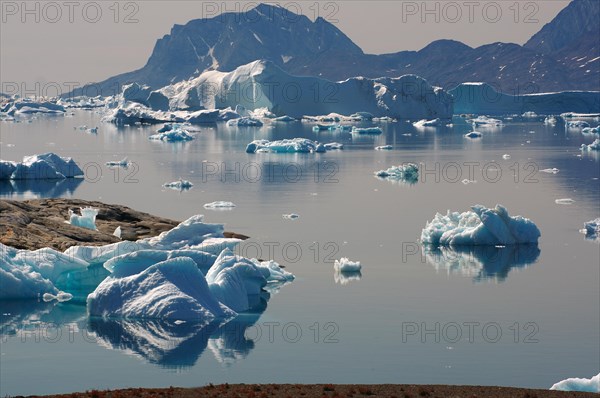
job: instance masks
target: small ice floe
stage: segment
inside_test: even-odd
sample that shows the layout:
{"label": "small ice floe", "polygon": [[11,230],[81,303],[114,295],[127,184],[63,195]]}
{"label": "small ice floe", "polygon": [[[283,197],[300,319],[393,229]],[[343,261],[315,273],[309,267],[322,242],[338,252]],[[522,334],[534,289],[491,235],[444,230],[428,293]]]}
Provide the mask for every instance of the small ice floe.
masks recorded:
{"label": "small ice floe", "polygon": [[351,132],[355,134],[366,135],[378,135],[383,133],[383,130],[379,127],[371,127],[359,128],[355,126],[354,126],[351,131]]}
{"label": "small ice floe", "polygon": [[375,173],[376,176],[383,179],[395,180],[399,180],[404,181],[410,183],[414,183],[418,182],[419,174],[419,170],[418,165],[411,163],[406,164],[398,166],[393,166],[386,170],[381,170]]}
{"label": "small ice floe", "polygon": [[509,160],[511,159],[511,155],[509,154],[505,154],[501,157],[505,160]]}
{"label": "small ice floe", "polygon": [[532,111],[529,111],[522,114],[523,119],[524,118],[537,118],[538,116],[538,114]]}
{"label": "small ice floe", "polygon": [[563,198],[561,199],[556,199],[555,202],[556,204],[563,205],[570,205],[576,202],[576,201],[570,198]]}
{"label": "small ice floe", "polygon": [[356,273],[361,271],[361,263],[352,261],[345,257],[344,257],[339,260],[335,260],[334,267],[335,271],[342,273]]}
{"label": "small ice floe", "polygon": [[227,122],[227,126],[248,127],[262,127],[263,123],[259,120],[254,118],[248,117],[244,117],[230,120]]}
{"label": "small ice floe", "polygon": [[60,291],[55,295],[51,293],[44,293],[42,297],[43,301],[45,302],[49,302],[55,300],[59,302],[65,302],[70,300],[73,298],[72,294]]}
{"label": "small ice floe", "polygon": [[232,209],[236,207],[235,203],[224,201],[217,201],[209,203],[203,205],[204,209],[217,210],[223,210]]}
{"label": "small ice floe", "polygon": [[503,126],[503,122],[501,120],[497,119],[490,118],[485,116],[479,116],[479,117],[472,119],[471,120],[471,124],[475,126],[486,127],[488,127]]}
{"label": "small ice floe", "polygon": [[418,127],[436,127],[447,126],[451,123],[448,121],[437,118],[432,120],[428,120],[424,119],[413,123],[413,126]]}
{"label": "small ice floe", "polygon": [[300,216],[298,214],[292,213],[290,214],[284,214],[283,217],[285,219],[291,220],[295,220],[299,218]]}
{"label": "small ice floe", "polygon": [[482,137],[482,133],[476,131],[472,131],[464,135],[466,138],[473,139],[477,139]]}
{"label": "small ice floe", "polygon": [[385,145],[383,146],[379,146],[375,147],[375,150],[391,150],[394,148],[390,145]]}
{"label": "small ice floe", "polygon": [[122,231],[121,227],[119,226],[114,230],[113,235],[114,236],[120,239],[121,239]]}
{"label": "small ice floe", "polygon": [[570,128],[586,128],[590,127],[589,123],[585,121],[581,120],[574,120],[576,121],[571,121],[567,122],[567,127]]}
{"label": "small ice floe", "polygon": [[546,125],[555,126],[560,123],[563,122],[564,124],[564,120],[559,116],[549,116],[545,118],[544,122]]}
{"label": "small ice floe", "polygon": [[478,182],[474,180],[464,179],[463,178],[462,183],[465,185],[474,184]]}
{"label": "small ice floe", "polygon": [[591,145],[582,144],[581,149],[583,151],[600,151],[600,139],[596,139]]}
{"label": "small ice floe", "polygon": [[587,239],[591,239],[596,240],[600,237],[600,218],[597,218],[597,219],[589,221],[584,223],[584,229],[580,231],[585,234]]}
{"label": "small ice floe", "polygon": [[68,215],[69,218],[67,222],[74,226],[75,226],[92,230],[97,230],[95,223],[96,217],[98,214],[99,210],[95,208],[89,207],[81,208],[80,207],[81,215],[76,214],[69,208]]}
{"label": "small ice floe", "polygon": [[117,161],[110,161],[106,162],[106,166],[111,167],[125,167],[125,168],[129,166],[131,162],[129,161],[127,157],[126,157],[121,160]]}
{"label": "small ice floe", "polygon": [[167,183],[164,184],[163,187],[168,188],[175,190],[187,190],[192,189],[193,185],[190,181],[184,180],[180,178],[179,180],[173,182]]}
{"label": "small ice floe", "polygon": [[340,143],[334,142],[335,143],[330,143],[324,144],[326,150],[342,150],[344,149],[344,145]]}
{"label": "small ice floe", "polygon": [[539,171],[545,173],[550,174],[557,174],[561,171],[559,169],[555,168],[547,168]]}
{"label": "small ice floe", "polygon": [[93,134],[97,134],[98,132],[98,127],[93,127],[88,129],[87,128],[87,132]]}
{"label": "small ice floe", "polygon": [[580,392],[600,393],[600,372],[598,375],[594,376],[590,379],[582,378],[570,378],[566,379],[554,384],[549,390],[567,391]]}

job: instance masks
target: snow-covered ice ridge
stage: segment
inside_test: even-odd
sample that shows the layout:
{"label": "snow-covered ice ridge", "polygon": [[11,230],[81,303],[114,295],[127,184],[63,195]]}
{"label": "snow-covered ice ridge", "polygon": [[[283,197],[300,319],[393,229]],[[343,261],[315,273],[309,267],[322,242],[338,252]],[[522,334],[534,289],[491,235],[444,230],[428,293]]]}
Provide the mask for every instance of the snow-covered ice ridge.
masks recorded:
{"label": "snow-covered ice ridge", "polygon": [[493,86],[483,83],[463,83],[448,92],[454,97],[454,114],[484,114],[488,115],[521,114],[528,112],[534,112],[538,114],[559,114],[567,112],[585,113],[586,114],[600,112],[600,92],[584,91],[570,91],[550,93],[511,95],[498,92]]}
{"label": "snow-covered ice ridge", "polygon": [[[49,298],[74,296],[84,287],[94,291],[87,296],[88,313],[92,316],[133,318],[187,319],[205,322],[220,318],[228,318],[240,312],[249,310],[251,298],[269,285],[293,280],[293,275],[285,271],[272,261],[260,261],[237,256],[231,251],[241,240],[223,237],[224,225],[203,223],[202,216],[193,216],[172,229],[152,238],[141,239],[135,242],[124,241],[102,246],[74,246],[62,252],[47,248],[34,251],[20,250],[0,244],[0,299],[37,299],[45,295]],[[96,276],[100,267],[110,274],[99,281]]]}
{"label": "snow-covered ice ridge", "polygon": [[0,180],[15,180],[38,179],[50,179],[55,180],[68,178],[81,177],[85,174],[71,158],[61,157],[53,153],[46,153],[44,154],[27,156],[20,162],[16,162],[0,160]]}
{"label": "snow-covered ice ridge", "polygon": [[534,222],[521,216],[511,217],[505,207],[497,205],[493,210],[480,205],[476,205],[469,211],[461,213],[448,211],[446,215],[437,213],[433,220],[427,223],[421,234],[421,242],[436,246],[465,246],[498,245],[536,244],[541,234]]}
{"label": "snow-covered ice ridge", "polygon": [[[339,82],[333,82],[315,77],[302,77],[289,75],[272,62],[259,60],[239,67],[231,72],[208,71],[193,79],[173,84],[154,91],[138,86],[127,86],[117,102],[117,107],[109,113],[107,120],[119,123],[152,119],[167,121],[179,118],[193,123],[208,117],[205,110],[227,110],[227,114],[211,114],[212,121],[241,118],[230,114],[239,105],[251,111],[264,107],[277,116],[289,116],[296,118],[334,113],[349,115],[358,112],[367,112],[377,117],[391,117],[401,119],[450,119],[453,113],[452,98],[444,89],[431,86],[426,80],[414,75],[407,75],[397,78],[385,78],[371,79],[358,77]],[[192,116],[196,112],[204,112]]]}

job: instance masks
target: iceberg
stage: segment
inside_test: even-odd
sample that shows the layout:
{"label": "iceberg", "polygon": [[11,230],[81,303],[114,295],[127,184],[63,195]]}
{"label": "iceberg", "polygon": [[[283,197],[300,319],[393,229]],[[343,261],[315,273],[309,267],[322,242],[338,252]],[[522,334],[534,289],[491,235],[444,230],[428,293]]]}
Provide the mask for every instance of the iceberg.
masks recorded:
{"label": "iceberg", "polygon": [[413,123],[413,126],[418,127],[440,127],[447,126],[452,122],[449,120],[444,120],[437,118],[432,120],[428,120],[424,119],[417,122]]}
{"label": "iceberg", "polygon": [[44,179],[55,180],[69,178],[82,177],[84,173],[71,158],[61,157],[53,153],[44,153],[46,154],[28,156],[24,157],[22,162],[15,162],[0,160],[0,180],[21,180]]}
{"label": "iceberg", "polygon": [[148,138],[151,140],[163,141],[168,142],[174,142],[189,141],[194,139],[195,137],[186,130],[180,127],[182,126],[177,124],[171,126],[171,129],[152,135]]}
{"label": "iceberg", "polygon": [[211,293],[206,280],[194,261],[190,258],[180,257],[157,263],[138,273],[137,267],[133,267],[131,274],[122,269],[119,275],[111,275],[101,282],[95,290],[87,298],[87,307],[90,315],[108,318],[114,317],[129,319],[158,319],[191,320],[208,323],[216,319],[226,319],[234,317],[236,313],[218,301]]}
{"label": "iceberg", "polygon": [[375,147],[375,150],[393,150],[393,146],[389,145],[385,145],[383,146],[379,146]]}
{"label": "iceberg", "polygon": [[381,170],[375,173],[376,176],[383,179],[396,180],[404,181],[409,183],[414,184],[418,182],[419,174],[419,169],[418,165],[411,163],[406,164],[398,166],[393,166],[386,170]]}
{"label": "iceberg", "polygon": [[561,199],[556,199],[555,202],[556,204],[563,205],[570,205],[576,202],[576,201],[570,198],[563,198]]}
{"label": "iceberg", "polygon": [[293,213],[289,214],[284,214],[283,217],[284,219],[295,220],[301,217],[297,214]]}
{"label": "iceberg", "polygon": [[98,209],[87,207],[85,208],[80,208],[81,215],[76,215],[70,208],[68,214],[69,219],[68,221],[71,225],[92,230],[97,230],[95,223],[96,217],[98,214]]}
{"label": "iceberg", "polygon": [[436,246],[466,246],[499,245],[537,244],[538,240],[541,235],[537,226],[529,219],[519,216],[511,217],[503,206],[497,205],[493,210],[480,205],[476,205],[469,211],[461,213],[448,211],[446,215],[438,213],[431,222],[427,222],[421,234],[421,241],[425,244]]}
{"label": "iceberg", "polygon": [[342,150],[344,149],[344,145],[340,143],[334,142],[335,143],[330,143],[324,144],[325,149],[329,151],[330,150]]}
{"label": "iceberg", "polygon": [[568,121],[567,123],[567,127],[570,128],[589,128],[590,126],[588,122],[580,120],[576,120],[574,121]]}
{"label": "iceberg", "polygon": [[480,116],[478,117],[470,120],[470,122],[474,125],[472,126],[485,127],[495,127],[502,126],[504,125],[502,121],[498,119],[488,118],[490,117],[484,116]]}
{"label": "iceberg", "polygon": [[254,118],[247,117],[243,117],[241,118],[233,119],[228,121],[227,124],[228,126],[247,127],[262,127],[263,123],[259,120]]}
{"label": "iceberg", "polygon": [[600,126],[598,126],[594,128],[590,127],[583,128],[582,131],[583,134],[600,134]]}
{"label": "iceberg", "polygon": [[511,155],[509,154],[505,154],[501,157],[505,160],[509,160],[511,159]]}
{"label": "iceberg", "polygon": [[48,101],[37,102],[36,100],[25,98],[20,98],[13,101],[10,101],[2,106],[0,110],[10,116],[15,116],[33,114],[61,115],[65,114],[65,108],[61,105]]}
{"label": "iceberg", "polygon": [[127,168],[130,164],[131,163],[128,159],[127,157],[126,157],[121,160],[117,161],[109,161],[104,164],[109,167],[120,167]]}
{"label": "iceberg", "polygon": [[192,189],[193,185],[190,181],[184,180],[180,178],[178,181],[171,182],[169,183],[165,183],[163,186],[170,189],[182,191],[183,190],[187,190]]}
{"label": "iceberg", "polygon": [[[287,139],[276,141],[260,140],[256,140],[247,145],[246,153],[266,153],[264,152],[273,153],[322,153],[328,150],[327,146],[311,140],[303,138],[295,138],[293,139]],[[340,148],[330,147],[329,149],[342,149]]]}
{"label": "iceberg", "polygon": [[216,201],[214,202],[208,203],[203,206],[206,209],[210,209],[214,210],[217,209],[230,209],[236,207],[235,203],[224,201]]}
{"label": "iceberg", "polygon": [[559,124],[560,123],[564,123],[564,119],[560,116],[549,116],[545,118],[544,123],[545,124],[551,126],[555,126]]}
{"label": "iceberg", "polygon": [[483,114],[492,115],[521,114],[528,112],[534,112],[539,115],[560,114],[567,112],[575,112],[584,113],[597,112],[600,106],[600,92],[586,91],[572,91],[519,95],[511,95],[498,92],[492,85],[484,83],[463,83],[448,92],[454,97],[454,114]]}
{"label": "iceberg", "polygon": [[344,273],[353,273],[360,272],[362,267],[360,262],[356,262],[352,261],[345,257],[344,257],[339,260],[334,260],[334,268],[337,272]]}
{"label": "iceberg", "polygon": [[600,393],[600,372],[598,375],[594,376],[590,379],[582,378],[570,378],[566,379],[554,384],[549,390],[568,391],[585,392],[596,393]]}
{"label": "iceberg", "polygon": [[546,168],[548,169],[543,169],[539,171],[545,173],[550,174],[557,174],[561,171],[559,169],[555,168]]}
{"label": "iceberg", "polygon": [[351,131],[351,132],[356,134],[371,135],[378,135],[383,133],[383,130],[379,127],[373,127],[359,128],[354,126]]}
{"label": "iceberg", "polygon": [[582,144],[581,149],[583,151],[600,151],[600,139],[596,139],[591,145]]}
{"label": "iceberg", "polygon": [[477,139],[482,137],[482,133],[475,131],[473,131],[466,134],[465,135],[466,138],[473,139]]}
{"label": "iceberg", "polygon": [[600,236],[600,218],[597,218],[597,219],[589,221],[584,223],[584,227],[583,231],[586,235],[586,238],[591,239],[598,239]]}
{"label": "iceberg", "polygon": [[537,118],[538,116],[539,115],[535,112],[531,111],[526,111],[528,112],[524,112],[522,115],[523,118]]}

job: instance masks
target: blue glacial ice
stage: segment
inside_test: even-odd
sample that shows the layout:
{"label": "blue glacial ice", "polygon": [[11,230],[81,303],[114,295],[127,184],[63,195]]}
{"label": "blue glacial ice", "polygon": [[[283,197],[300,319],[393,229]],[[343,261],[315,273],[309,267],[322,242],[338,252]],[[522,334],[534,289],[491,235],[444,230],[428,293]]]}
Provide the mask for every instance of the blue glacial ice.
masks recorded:
{"label": "blue glacial ice", "polygon": [[71,225],[92,230],[97,230],[95,223],[96,217],[98,214],[98,209],[93,208],[89,207],[80,208],[81,215],[76,214],[73,210],[69,209],[68,214],[68,221]]}
{"label": "blue glacial ice", "polygon": [[537,226],[529,219],[519,216],[511,217],[503,206],[498,205],[493,209],[478,205],[472,207],[472,211],[460,213],[448,211],[446,215],[437,213],[433,220],[427,223],[421,234],[421,242],[436,246],[464,246],[499,245],[536,244],[541,235]]}
{"label": "blue glacial ice", "polygon": [[600,216],[599,218],[584,223],[584,228],[581,232],[585,233],[587,239],[596,240],[600,238]]}
{"label": "blue glacial ice", "polygon": [[600,393],[600,372],[598,375],[594,376],[590,379],[582,378],[570,378],[566,379],[554,384],[549,390],[568,391],[586,392],[595,393]]}
{"label": "blue glacial ice", "polygon": [[15,162],[0,160],[0,180],[17,180],[48,179],[53,180],[78,177],[83,176],[83,172],[71,158],[61,157],[53,153],[44,153],[46,154],[28,156],[24,157],[22,162]]}
{"label": "blue glacial ice", "polygon": [[[149,139],[152,140],[170,142],[174,142],[189,141],[194,139],[195,137],[186,130],[179,124],[174,124],[167,131],[159,132],[156,134],[150,136]],[[162,127],[159,131],[164,129],[166,127]]]}

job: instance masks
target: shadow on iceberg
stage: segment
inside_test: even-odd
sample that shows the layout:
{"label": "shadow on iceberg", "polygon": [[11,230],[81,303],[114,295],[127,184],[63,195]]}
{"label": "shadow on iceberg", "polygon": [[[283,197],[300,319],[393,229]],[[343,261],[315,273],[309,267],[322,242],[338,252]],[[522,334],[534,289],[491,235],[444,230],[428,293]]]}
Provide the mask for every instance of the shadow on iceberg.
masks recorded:
{"label": "shadow on iceberg", "polygon": [[50,198],[68,196],[73,195],[75,191],[84,180],[80,178],[66,178],[68,179],[56,180],[30,179],[31,180],[0,180],[0,195],[6,197],[17,196],[21,196],[25,195],[29,197],[44,198]]}
{"label": "shadow on iceberg", "polygon": [[537,244],[529,245],[515,245],[500,247],[493,246],[453,247],[423,247],[423,253],[428,263],[432,265],[439,271],[445,271],[449,274],[456,274],[468,277],[472,277],[474,282],[481,282],[491,280],[497,282],[504,282],[513,268],[524,268],[535,263],[540,255],[540,251]]}
{"label": "shadow on iceberg", "polygon": [[116,350],[121,350],[158,366],[171,369],[182,369],[193,367],[208,347],[219,363],[228,366],[246,358],[255,347],[255,342],[252,338],[260,338],[259,334],[255,331],[250,330],[266,309],[270,293],[264,292],[259,296],[252,299],[254,306],[249,312],[240,315],[228,321],[216,321],[205,323],[190,321],[163,320],[157,319],[144,320],[92,318],[88,319],[88,332],[94,335],[98,343]]}

